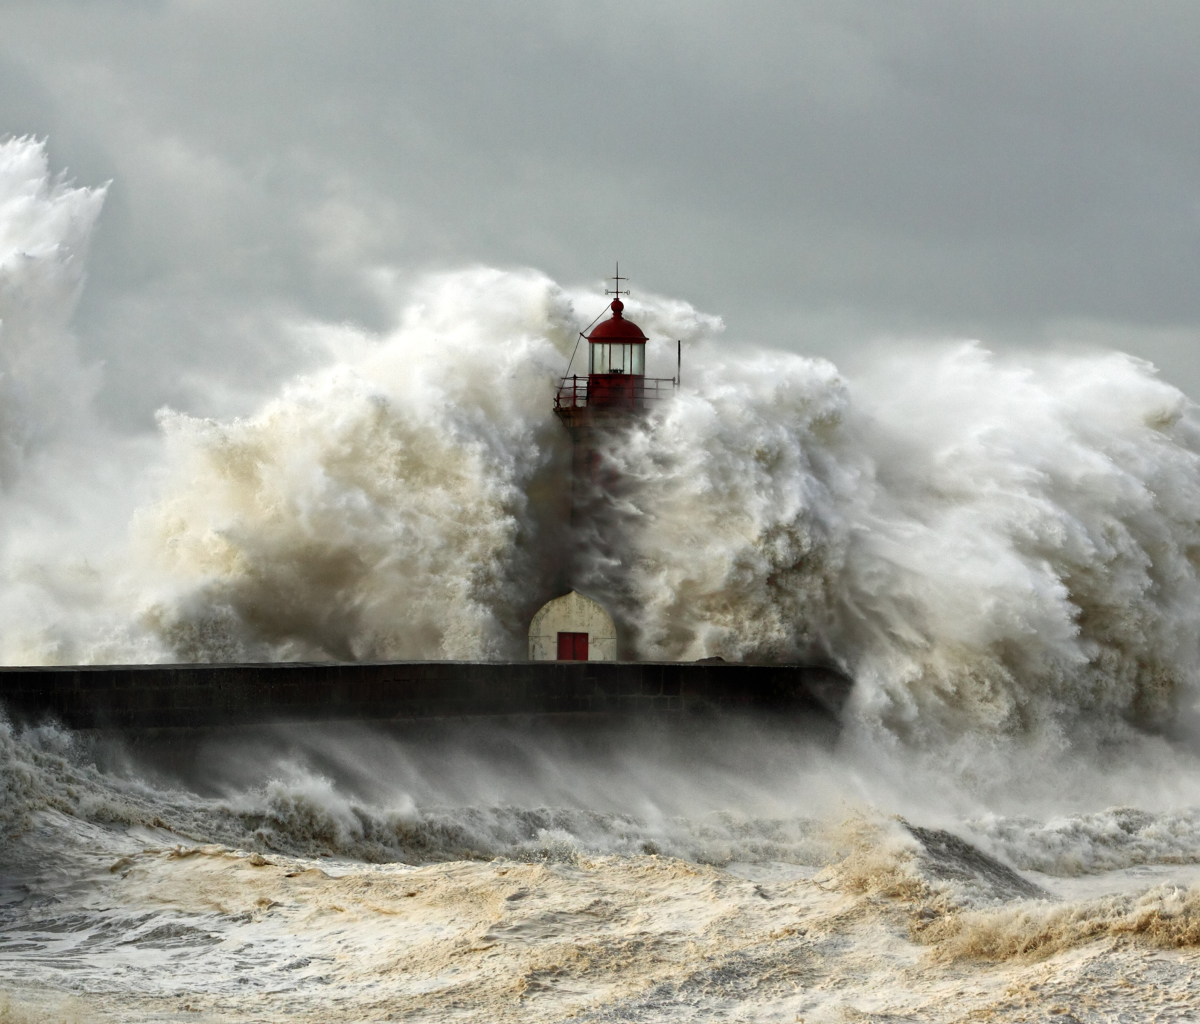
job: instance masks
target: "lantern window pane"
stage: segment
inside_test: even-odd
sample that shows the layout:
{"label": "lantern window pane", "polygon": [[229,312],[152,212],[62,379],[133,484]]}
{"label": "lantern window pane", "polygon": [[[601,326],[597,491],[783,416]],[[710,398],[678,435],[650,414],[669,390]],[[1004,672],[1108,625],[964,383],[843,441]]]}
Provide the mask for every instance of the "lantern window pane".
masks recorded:
{"label": "lantern window pane", "polygon": [[645,344],[627,344],[595,343],[590,346],[590,373],[599,374],[617,373],[645,375]]}

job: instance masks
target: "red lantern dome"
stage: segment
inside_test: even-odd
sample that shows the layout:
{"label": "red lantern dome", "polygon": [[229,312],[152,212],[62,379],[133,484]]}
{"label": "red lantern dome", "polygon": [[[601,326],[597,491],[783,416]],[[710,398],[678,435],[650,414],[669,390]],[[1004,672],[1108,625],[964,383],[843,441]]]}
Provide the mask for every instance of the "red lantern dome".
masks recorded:
{"label": "red lantern dome", "polygon": [[[612,312],[611,318],[597,325],[587,337],[589,344],[589,379],[592,383],[611,390],[613,383],[598,382],[597,377],[620,376],[644,377],[645,371],[645,355],[647,338],[637,325],[623,318],[624,305],[618,297],[609,305]],[[629,391],[631,383],[619,384],[622,391]]]}
{"label": "red lantern dome", "polygon": [[618,297],[611,302],[612,317],[596,326],[587,337],[592,344],[601,342],[614,343],[646,343],[648,339],[636,324],[623,318],[624,305]]}

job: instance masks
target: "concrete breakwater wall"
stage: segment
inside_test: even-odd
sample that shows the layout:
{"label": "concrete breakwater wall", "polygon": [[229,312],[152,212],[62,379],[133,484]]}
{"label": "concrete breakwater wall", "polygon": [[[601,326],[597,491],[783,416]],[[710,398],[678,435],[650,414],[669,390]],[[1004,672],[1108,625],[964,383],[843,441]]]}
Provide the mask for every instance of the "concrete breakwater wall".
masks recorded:
{"label": "concrete breakwater wall", "polygon": [[551,662],[435,662],[385,663],[298,663],[0,668],[0,700],[10,716],[25,720],[52,718],[74,729],[194,728],[285,721],[382,720],[489,715],[533,715],[569,713],[666,714],[705,710],[814,711],[837,717],[849,691],[849,681],[829,669],[805,666],[705,663]]}

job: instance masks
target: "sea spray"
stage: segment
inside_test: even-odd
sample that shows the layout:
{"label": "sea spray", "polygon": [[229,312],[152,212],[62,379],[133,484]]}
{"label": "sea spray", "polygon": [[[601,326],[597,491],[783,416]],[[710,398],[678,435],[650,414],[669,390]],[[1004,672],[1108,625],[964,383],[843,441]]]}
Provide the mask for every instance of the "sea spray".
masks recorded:
{"label": "sea spray", "polygon": [[50,172],[44,143],[28,137],[0,142],[0,483],[7,492],[15,486],[26,461],[79,427],[100,380],[96,372],[81,363],[69,324],[84,283],[84,267],[89,238],[104,201],[106,188],[76,187]]}
{"label": "sea spray", "polygon": [[[749,804],[736,770],[746,743],[759,739],[765,767],[787,750],[791,777],[822,764],[824,755],[793,734],[772,736],[737,726],[714,726],[709,743],[729,747],[729,758],[694,764],[696,728],[638,733],[620,729],[577,735],[498,724],[486,729],[461,722],[432,744],[426,737],[348,725],[347,731],[286,732],[266,729],[212,738],[216,748],[180,769],[176,757],[165,758],[179,774],[157,768],[154,750],[145,739],[134,748],[104,748],[53,726],[22,728],[0,719],[0,845],[20,840],[49,859],[75,855],[99,838],[88,826],[99,824],[118,834],[131,829],[155,829],[160,844],[220,843],[234,849],[369,862],[426,863],[462,859],[574,860],[589,856],[660,854],[709,863],[740,861],[812,862],[827,855],[815,822],[789,808],[787,775]],[[742,796],[740,811],[727,811],[726,786]],[[823,802],[811,791],[807,803],[815,811]],[[601,778],[607,780],[608,799],[597,795]],[[220,795],[198,796],[200,785]]]}
{"label": "sea spray", "polygon": [[[712,345],[695,351],[683,393],[614,435],[605,456],[613,486],[593,520],[577,525],[577,578],[618,611],[631,657],[835,661],[856,677],[855,714],[907,743],[936,745],[968,731],[992,735],[1058,730],[1082,715],[1114,729],[1161,724],[1194,689],[1200,645],[1200,593],[1193,554],[1200,549],[1200,438],[1192,405],[1144,364],[1122,356],[1003,359],[966,344],[927,346],[884,360],[884,367],[849,382],[827,363],[779,353],[727,355]],[[300,380],[255,418],[228,425],[165,420],[179,482],[134,522],[139,539],[180,578],[197,579],[184,600],[156,607],[154,625],[179,655],[462,657],[513,656],[521,647],[524,616],[571,557],[570,540],[535,501],[538,472],[565,473],[564,437],[548,413],[554,368],[570,338],[561,294],[545,279],[475,272],[434,281],[441,304],[422,301],[372,359]],[[537,330],[526,337],[491,309],[489,297],[520,289]],[[511,352],[496,393],[485,400],[479,369]],[[442,323],[443,342],[431,345],[430,315]],[[546,326],[547,306],[560,311],[553,331]]]}
{"label": "sea spray", "polygon": [[532,492],[542,474],[563,471],[565,445],[550,414],[553,382],[571,341],[567,303],[543,276],[482,270],[436,279],[419,292],[394,331],[382,338],[357,337],[354,357],[337,358],[328,369],[296,380],[254,416],[230,422],[201,421],[170,411],[160,415],[171,471],[161,499],[137,515],[132,529],[139,554],[177,588],[144,611],[149,625],[182,660],[325,658],[487,658],[518,656],[522,615],[545,588],[561,539]]}
{"label": "sea spray", "polygon": [[1109,723],[1161,724],[1195,689],[1200,648],[1200,518],[1200,435],[1194,406],[1143,363],[1125,356],[999,358],[972,344],[926,346],[889,357],[859,379],[846,382],[828,365],[778,353],[730,360],[714,354],[692,370],[693,387],[628,431],[608,455],[618,487],[611,524],[618,536],[593,566],[594,585],[619,604],[642,657],[833,658],[855,676],[855,714],[912,743],[943,742],[967,731],[991,735],[1051,729],[1081,716]]}
{"label": "sea spray", "polygon": [[[652,364],[681,336],[689,343],[688,372],[682,390],[612,436],[598,515],[570,526],[564,502],[568,439],[552,414],[553,389],[599,296],[565,291],[539,272],[477,268],[427,277],[396,303],[393,327],[378,334],[341,324],[304,327],[329,350],[327,366],[297,377],[252,415],[220,422],[163,409],[158,440],[124,489],[140,497],[121,538],[88,551],[87,537],[110,537],[78,497],[104,474],[69,479],[60,468],[89,448],[79,437],[46,434],[36,473],[25,472],[22,487],[62,490],[55,512],[9,495],[0,602],[9,612],[0,642],[6,662],[520,657],[529,613],[560,586],[580,584],[611,604],[622,623],[630,657],[834,661],[856,678],[850,721],[880,745],[950,750],[964,737],[1034,736],[1069,745],[1073,722],[1090,721],[1092,738],[1161,725],[1194,698],[1199,648],[1200,436],[1194,405],[1144,363],[1115,353],[1071,357],[995,356],[974,342],[892,348],[848,378],[827,362],[785,353],[726,348],[712,340],[721,324],[676,300],[633,297],[628,313],[650,334]],[[22,422],[53,422],[56,399],[39,389],[50,373],[37,356],[70,349],[66,324],[82,278],[81,253],[103,195],[50,180],[42,146],[20,139],[3,144],[5,329],[0,346],[33,411]],[[57,544],[60,520],[74,516],[72,544]],[[9,439],[15,453],[33,436],[24,427]]]}
{"label": "sea spray", "polygon": [[756,354],[730,359],[708,346],[690,356],[688,385],[675,400],[661,404],[644,420],[615,435],[604,454],[610,501],[600,502],[603,540],[585,559],[588,584],[612,602],[638,656],[663,660],[689,660],[719,656],[731,661],[836,658],[830,634],[833,581],[843,568],[849,512],[861,489],[860,477],[872,468],[848,443],[843,423],[849,402],[844,382],[829,363],[781,353]]}

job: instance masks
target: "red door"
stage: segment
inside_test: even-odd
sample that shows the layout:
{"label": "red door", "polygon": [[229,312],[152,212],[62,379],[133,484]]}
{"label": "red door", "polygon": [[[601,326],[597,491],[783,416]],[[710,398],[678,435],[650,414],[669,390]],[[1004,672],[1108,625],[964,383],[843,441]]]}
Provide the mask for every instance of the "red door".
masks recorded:
{"label": "red door", "polygon": [[557,637],[557,660],[588,660],[588,632],[558,632]]}

